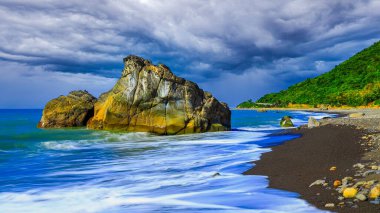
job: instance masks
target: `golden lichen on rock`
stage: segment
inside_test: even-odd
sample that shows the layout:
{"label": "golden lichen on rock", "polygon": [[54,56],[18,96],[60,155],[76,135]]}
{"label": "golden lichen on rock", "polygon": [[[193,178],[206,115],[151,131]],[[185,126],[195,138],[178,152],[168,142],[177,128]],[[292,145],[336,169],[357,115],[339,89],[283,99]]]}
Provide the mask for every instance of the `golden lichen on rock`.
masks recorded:
{"label": "golden lichen on rock", "polygon": [[124,131],[137,132],[150,132],[160,134],[175,134],[196,133],[210,131],[224,131],[230,129],[230,121],[231,113],[227,105],[218,101],[215,97],[199,88],[197,84],[174,75],[168,67],[162,64],[156,66],[149,61],[139,57],[131,55],[124,59],[124,68],[121,77],[111,90],[101,95],[94,105],[94,116],[87,123],[87,127],[91,129]]}
{"label": "golden lichen on rock", "polygon": [[210,94],[202,90],[194,83],[174,75],[169,68],[164,65],[155,66],[151,62],[136,56],[129,56],[123,60],[125,65],[122,76],[111,91],[103,94],[95,105],[95,115],[88,124],[89,128],[97,129],[135,131],[151,132],[159,134],[177,134],[227,130],[230,130],[230,111],[227,105],[223,104],[218,101]]}

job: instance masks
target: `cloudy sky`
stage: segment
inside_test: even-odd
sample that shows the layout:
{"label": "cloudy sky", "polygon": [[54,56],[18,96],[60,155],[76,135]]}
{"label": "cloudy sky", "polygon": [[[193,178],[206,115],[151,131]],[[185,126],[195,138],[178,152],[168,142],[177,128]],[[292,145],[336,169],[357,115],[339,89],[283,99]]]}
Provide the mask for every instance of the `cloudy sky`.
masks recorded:
{"label": "cloudy sky", "polygon": [[30,1],[0,0],[0,108],[42,108],[49,99],[76,89],[85,89],[96,95],[109,90],[121,73],[123,57],[133,54],[151,59],[155,63],[163,63],[169,66],[175,74],[198,83],[202,88],[211,92],[219,99],[233,106],[246,99],[256,99],[264,94],[281,90],[292,84],[325,72],[362,49],[380,39],[380,0],[268,0],[187,0],[145,0],[103,1],[99,0],[85,1],[67,0],[63,1],[37,0]]}

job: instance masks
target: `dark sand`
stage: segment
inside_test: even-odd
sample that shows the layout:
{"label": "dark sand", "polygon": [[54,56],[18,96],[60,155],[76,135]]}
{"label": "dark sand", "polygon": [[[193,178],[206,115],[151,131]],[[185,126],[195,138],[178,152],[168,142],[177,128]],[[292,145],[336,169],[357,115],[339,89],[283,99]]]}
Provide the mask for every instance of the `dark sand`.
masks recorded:
{"label": "dark sand", "polygon": [[[326,178],[327,182],[331,187],[334,180],[343,178],[347,176],[354,177],[355,172],[352,166],[361,161],[361,158],[365,152],[363,147],[359,143],[365,132],[354,127],[346,126],[327,125],[311,129],[302,129],[293,131],[294,134],[302,134],[302,137],[287,142],[279,146],[273,147],[271,152],[263,154],[260,160],[255,162],[256,165],[251,169],[245,172],[246,175],[264,175],[269,177],[269,188],[276,188],[299,193],[301,198],[320,209],[339,212],[380,212],[380,206],[372,204],[368,202],[356,202],[352,205],[358,204],[358,208],[353,208],[348,205],[341,207],[337,206],[339,202],[337,192],[333,189],[327,191],[325,187],[319,186],[308,187],[313,181]],[[325,208],[325,203],[335,203],[335,208]],[[337,171],[328,171],[333,166],[337,166]],[[351,201],[353,199],[345,199],[344,202]]]}

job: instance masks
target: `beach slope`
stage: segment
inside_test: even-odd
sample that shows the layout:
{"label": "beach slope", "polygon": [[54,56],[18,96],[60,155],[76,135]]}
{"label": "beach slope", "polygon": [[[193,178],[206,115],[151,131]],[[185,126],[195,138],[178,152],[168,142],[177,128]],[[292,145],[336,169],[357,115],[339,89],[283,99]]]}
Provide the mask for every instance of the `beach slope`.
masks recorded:
{"label": "beach slope", "polygon": [[[342,196],[332,185],[335,180],[341,180],[345,177],[354,177],[353,184],[366,178],[371,172],[366,168],[379,163],[376,158],[370,158],[371,154],[375,157],[378,150],[376,135],[379,120],[378,116],[379,110],[367,110],[364,116],[357,118],[350,118],[346,117],[331,119],[324,119],[321,123],[320,127],[309,129],[305,127],[292,131],[291,134],[301,134],[301,137],[272,148],[273,151],[263,154],[260,160],[256,162],[254,167],[243,174],[249,175],[264,175],[269,177],[269,187],[291,191],[299,193],[301,198],[307,201],[318,208],[332,211],[345,212],[380,212],[380,205],[372,204],[367,201],[361,202],[354,199],[346,199],[342,200]],[[315,180],[326,180],[325,186],[320,185],[309,187]],[[352,165],[359,163],[366,167],[359,170]],[[329,208],[324,206],[329,203],[333,203],[335,207]],[[330,167],[336,167],[336,170],[330,171]],[[351,111],[344,111],[343,113],[351,114]],[[376,175],[371,177],[376,180]]]}

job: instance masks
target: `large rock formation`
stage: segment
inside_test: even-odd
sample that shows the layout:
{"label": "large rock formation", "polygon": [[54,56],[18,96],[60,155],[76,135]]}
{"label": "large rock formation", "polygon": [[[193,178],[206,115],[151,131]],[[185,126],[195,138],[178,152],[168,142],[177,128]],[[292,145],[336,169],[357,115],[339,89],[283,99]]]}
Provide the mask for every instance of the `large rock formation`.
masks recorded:
{"label": "large rock formation", "polygon": [[37,127],[44,128],[52,128],[69,127],[73,127],[86,126],[87,122],[93,115],[93,111],[96,98],[94,97],[86,91],[71,91],[67,96],[61,96],[48,102],[44,108],[42,117]]}
{"label": "large rock formation", "polygon": [[124,61],[125,66],[121,77],[112,90],[101,95],[95,105],[94,116],[88,123],[88,127],[94,129],[136,131],[151,132],[162,134],[171,134],[192,133],[210,131],[221,131],[230,129],[230,118],[231,114],[227,105],[220,102],[209,93],[202,90],[194,83],[174,75],[169,68],[164,65],[155,66],[150,62],[139,57],[135,56],[128,56]]}
{"label": "large rock formation", "polygon": [[[230,129],[230,121],[231,113],[227,105],[218,101],[215,97],[199,88],[195,83],[176,76],[171,72],[169,68],[161,64],[156,66],[147,60],[136,56],[129,56],[124,59],[124,68],[121,77],[113,88],[99,97],[94,106],[94,115],[87,123],[87,127],[92,129],[145,132],[151,132],[159,134],[172,134],[193,133],[211,131],[222,131]],[[77,126],[85,124],[85,119],[77,119],[77,108],[82,104],[79,102],[75,102],[75,106],[71,110],[66,105],[71,101],[70,96],[62,96],[49,102],[46,107],[40,123],[40,127],[60,127]],[[90,103],[94,103],[87,100],[84,108],[90,112],[92,108]],[[74,123],[72,120],[79,121]]]}

